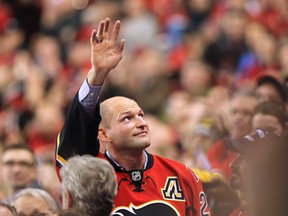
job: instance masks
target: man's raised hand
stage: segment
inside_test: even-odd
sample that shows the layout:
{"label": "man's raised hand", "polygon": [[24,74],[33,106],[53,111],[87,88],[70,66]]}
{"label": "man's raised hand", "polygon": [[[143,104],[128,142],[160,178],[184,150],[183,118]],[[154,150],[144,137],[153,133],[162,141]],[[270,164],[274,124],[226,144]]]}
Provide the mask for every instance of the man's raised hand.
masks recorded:
{"label": "man's raised hand", "polygon": [[124,47],[125,40],[123,38],[117,45],[117,41],[120,29],[121,22],[118,19],[115,23],[112,32],[111,37],[109,37],[109,31],[110,19],[106,18],[105,20],[101,20],[98,26],[97,32],[94,28],[91,34],[90,40],[91,48],[91,62],[92,66],[88,74],[88,81],[90,85],[102,85],[104,82],[108,74],[112,69],[116,67],[122,58],[122,54]]}

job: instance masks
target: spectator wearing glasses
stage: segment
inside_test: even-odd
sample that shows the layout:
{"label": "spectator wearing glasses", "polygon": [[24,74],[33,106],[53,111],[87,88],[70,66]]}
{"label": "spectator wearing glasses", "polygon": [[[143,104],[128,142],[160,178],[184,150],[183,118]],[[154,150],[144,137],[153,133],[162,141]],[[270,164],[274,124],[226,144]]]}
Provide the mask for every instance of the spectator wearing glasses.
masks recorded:
{"label": "spectator wearing glasses", "polygon": [[34,153],[27,145],[23,144],[14,144],[5,147],[3,151],[2,158],[2,165],[1,170],[3,181],[7,188],[7,192],[6,197],[1,201],[8,204],[11,202],[11,201],[14,194],[18,191],[25,188],[41,188],[41,187],[36,178],[37,167],[36,164],[36,159]]}

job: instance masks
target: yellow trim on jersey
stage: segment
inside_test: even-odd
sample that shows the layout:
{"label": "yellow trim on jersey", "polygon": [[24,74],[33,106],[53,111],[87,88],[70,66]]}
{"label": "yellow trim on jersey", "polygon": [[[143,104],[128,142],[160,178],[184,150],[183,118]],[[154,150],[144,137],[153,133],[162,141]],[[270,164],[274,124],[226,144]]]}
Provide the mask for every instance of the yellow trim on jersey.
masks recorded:
{"label": "yellow trim on jersey", "polygon": [[64,158],[57,154],[56,156],[56,160],[62,165],[63,165],[67,162],[66,161]]}
{"label": "yellow trim on jersey", "polygon": [[60,145],[60,132],[57,137],[57,147],[56,152],[58,152],[58,149]]}

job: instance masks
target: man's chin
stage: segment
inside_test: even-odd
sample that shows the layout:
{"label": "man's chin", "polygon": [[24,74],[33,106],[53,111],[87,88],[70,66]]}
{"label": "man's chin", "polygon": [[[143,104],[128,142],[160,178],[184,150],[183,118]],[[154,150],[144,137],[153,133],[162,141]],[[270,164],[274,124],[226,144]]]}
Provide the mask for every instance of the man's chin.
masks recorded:
{"label": "man's chin", "polygon": [[144,150],[145,149],[148,148],[151,144],[150,140],[143,140],[143,142],[141,142],[140,141],[139,146],[142,146]]}
{"label": "man's chin", "polygon": [[145,150],[151,145],[149,144],[144,144],[143,146],[143,150]]}

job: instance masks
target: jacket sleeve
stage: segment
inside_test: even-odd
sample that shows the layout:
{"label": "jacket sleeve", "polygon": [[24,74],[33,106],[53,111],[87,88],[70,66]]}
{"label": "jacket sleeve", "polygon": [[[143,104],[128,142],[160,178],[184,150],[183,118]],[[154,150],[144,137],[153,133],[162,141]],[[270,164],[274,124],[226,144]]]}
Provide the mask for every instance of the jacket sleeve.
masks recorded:
{"label": "jacket sleeve", "polygon": [[99,102],[97,103],[97,107],[93,116],[89,115],[83,108],[78,99],[78,93],[77,93],[71,103],[68,109],[65,119],[64,125],[62,129],[58,135],[56,142],[55,157],[55,162],[56,170],[59,177],[59,170],[71,156],[76,155],[80,155],[89,154],[95,156],[97,156],[99,152],[98,131],[99,126],[101,119],[99,111]]}

